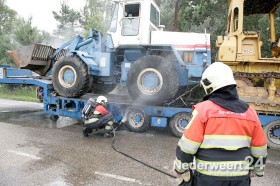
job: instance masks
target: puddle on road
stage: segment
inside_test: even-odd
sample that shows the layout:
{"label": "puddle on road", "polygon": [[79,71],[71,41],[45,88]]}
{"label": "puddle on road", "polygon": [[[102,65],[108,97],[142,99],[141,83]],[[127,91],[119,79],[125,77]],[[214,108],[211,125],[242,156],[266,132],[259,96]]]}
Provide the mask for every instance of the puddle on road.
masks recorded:
{"label": "puddle on road", "polygon": [[76,124],[80,124],[80,121],[79,121],[75,119],[65,117],[61,117],[56,121],[52,121],[49,117],[49,115],[47,115],[43,114],[43,111],[33,110],[34,111],[29,111],[9,112],[1,112],[0,115],[0,122],[2,122],[19,125],[29,127],[38,127],[57,128],[63,128],[72,125]]}

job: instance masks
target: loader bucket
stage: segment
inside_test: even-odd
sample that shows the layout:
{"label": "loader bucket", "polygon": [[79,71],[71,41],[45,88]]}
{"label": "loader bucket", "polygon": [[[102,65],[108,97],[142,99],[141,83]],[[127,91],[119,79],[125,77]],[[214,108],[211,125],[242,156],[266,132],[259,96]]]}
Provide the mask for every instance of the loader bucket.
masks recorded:
{"label": "loader bucket", "polygon": [[[55,51],[57,49],[55,49],[50,46],[39,44],[32,44],[22,48],[14,50],[15,51],[7,51],[8,54],[19,67],[23,69],[28,69],[32,71],[37,73],[42,76],[46,74],[52,63],[53,62],[49,59]],[[64,55],[65,55],[66,51],[62,50],[59,56]],[[57,57],[54,59],[57,60]]]}

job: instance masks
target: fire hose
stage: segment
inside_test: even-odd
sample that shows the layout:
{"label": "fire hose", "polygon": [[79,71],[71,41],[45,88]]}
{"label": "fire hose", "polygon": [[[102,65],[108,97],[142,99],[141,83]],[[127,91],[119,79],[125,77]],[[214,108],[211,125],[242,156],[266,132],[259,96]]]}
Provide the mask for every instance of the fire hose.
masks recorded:
{"label": "fire hose", "polygon": [[129,158],[143,165],[152,169],[168,176],[173,178],[177,178],[175,176],[171,174],[161,170],[157,168],[142,161],[137,159],[132,156],[121,151],[115,147],[116,135],[115,136],[116,127],[113,131],[113,138],[111,146],[115,151],[127,157],[128,158]]}

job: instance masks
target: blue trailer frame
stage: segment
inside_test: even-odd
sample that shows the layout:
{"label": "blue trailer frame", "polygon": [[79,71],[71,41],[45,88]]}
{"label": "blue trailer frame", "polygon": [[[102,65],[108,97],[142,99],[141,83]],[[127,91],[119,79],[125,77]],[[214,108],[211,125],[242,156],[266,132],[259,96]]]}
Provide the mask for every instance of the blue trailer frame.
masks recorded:
{"label": "blue trailer frame", "polygon": [[[43,111],[45,114],[57,116],[61,116],[73,118],[77,119],[81,119],[82,114],[82,110],[90,97],[97,97],[98,95],[94,94],[86,95],[80,98],[69,98],[57,96],[52,85],[52,81],[44,79],[39,79],[39,76],[32,76],[32,72],[28,70],[18,69],[14,69],[7,66],[0,66],[5,75],[1,79],[0,75],[0,84],[6,84],[29,85],[34,85],[43,88],[43,102],[44,106]],[[170,118],[176,114],[184,112],[191,113],[191,108],[163,107],[165,106],[154,106],[140,105],[132,102],[128,97],[124,97],[125,101],[117,101],[109,99],[108,108],[114,116],[116,121],[121,121],[124,115],[127,108],[138,108],[144,111],[147,115],[151,116],[151,126],[160,127],[166,127],[168,124],[166,118]],[[111,96],[116,97],[116,94]],[[110,98],[110,95],[107,96]]]}
{"label": "blue trailer frame", "polygon": [[[108,108],[113,115],[116,121],[119,122],[125,119],[125,121],[130,119],[133,126],[128,127],[131,131],[138,132],[143,132],[145,128],[138,128],[138,124],[142,125],[144,121],[153,127],[167,127],[173,121],[174,126],[174,122],[172,119],[176,116],[181,115],[175,123],[175,132],[171,130],[175,136],[180,136],[181,134],[176,132],[176,130],[182,130],[188,123],[191,118],[192,109],[190,108],[171,107],[163,106],[154,106],[140,105],[135,103],[127,97],[118,95],[106,95],[108,98]],[[41,79],[37,76],[32,76],[32,72],[28,70],[14,69],[7,66],[0,66],[0,84],[34,85],[43,88],[43,102],[44,106],[43,111],[46,115],[55,116],[56,120],[60,116],[68,117],[77,119],[81,119],[82,114],[82,110],[86,104],[88,99],[92,97],[95,98],[99,95],[93,94],[86,95],[80,98],[68,98],[57,96],[53,88],[51,80]],[[264,129],[268,133],[265,135],[272,135],[278,140],[280,133],[280,128],[278,123],[276,127],[271,125],[273,122],[280,121],[280,116],[276,115],[270,115],[258,114],[258,116]],[[133,115],[128,116],[133,109]],[[279,148],[278,143],[277,144],[277,148]],[[114,97],[110,99],[110,96]],[[274,128],[271,132],[273,126]]]}
{"label": "blue trailer frame", "polygon": [[[80,98],[69,98],[58,96],[57,97],[54,91],[51,80],[42,79],[38,76],[32,76],[32,72],[28,70],[20,69],[15,69],[8,66],[0,66],[0,70],[3,69],[5,74],[4,77],[0,77],[0,84],[6,84],[29,85],[33,85],[38,86],[43,88],[43,102],[44,106],[43,110],[45,114],[52,115],[63,116],[77,119],[81,119],[82,114],[82,110],[90,96],[96,97],[99,95],[93,94],[84,96]],[[108,109],[112,112],[115,117],[116,121],[120,121],[124,113],[123,109],[129,107],[140,107],[147,115],[152,116],[151,121],[152,121],[151,126],[166,127],[168,123],[159,123],[159,121],[155,122],[157,119],[166,118],[172,118],[175,114],[184,112],[191,113],[193,109],[189,108],[168,107],[162,106],[153,106],[141,105],[134,103],[130,100],[127,103],[109,100]],[[263,126],[265,126],[269,123],[273,121],[280,120],[280,116],[268,115],[258,114],[259,118]]]}

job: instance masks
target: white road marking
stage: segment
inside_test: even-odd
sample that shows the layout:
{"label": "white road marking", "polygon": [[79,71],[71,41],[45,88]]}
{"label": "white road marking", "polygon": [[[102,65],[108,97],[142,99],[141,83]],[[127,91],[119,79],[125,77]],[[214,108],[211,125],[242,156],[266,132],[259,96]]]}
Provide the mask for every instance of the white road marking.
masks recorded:
{"label": "white road marking", "polygon": [[38,160],[42,159],[41,158],[30,154],[18,151],[10,150],[8,150],[8,152],[13,153],[18,155],[27,157],[33,159]]}
{"label": "white road marking", "polygon": [[138,180],[132,178],[116,175],[103,172],[96,171],[95,174],[103,176],[112,178],[117,179],[123,181],[131,182],[140,184],[141,185],[143,184]]}

